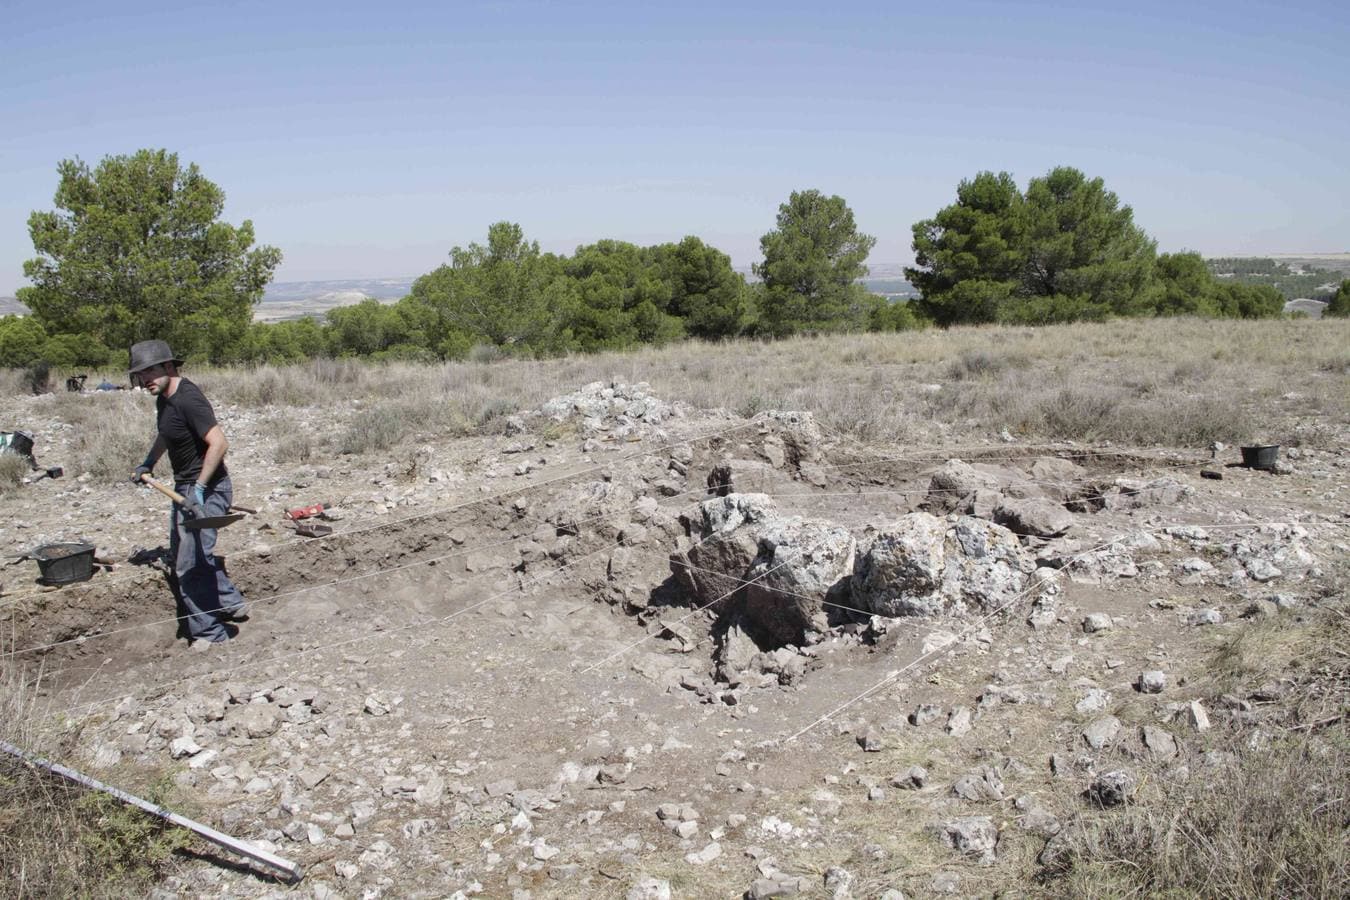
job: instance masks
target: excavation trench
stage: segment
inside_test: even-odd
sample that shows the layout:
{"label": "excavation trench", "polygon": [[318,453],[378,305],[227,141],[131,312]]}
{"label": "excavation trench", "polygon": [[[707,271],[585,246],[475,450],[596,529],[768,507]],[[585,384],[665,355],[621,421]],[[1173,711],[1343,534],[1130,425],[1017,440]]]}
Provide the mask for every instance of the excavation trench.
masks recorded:
{"label": "excavation trench", "polygon": [[[407,862],[390,874],[390,893],[416,893],[431,872],[487,846],[500,853],[533,853],[514,831],[489,831],[525,810],[540,833],[558,822],[588,847],[617,847],[635,832],[659,841],[654,810],[661,802],[695,803],[710,823],[735,814],[755,820],[819,791],[819,772],[837,770],[842,742],[914,740],[904,717],[918,705],[969,710],[990,665],[985,654],[1005,617],[901,618],[840,626],[778,668],[731,666],[726,635],[735,623],[698,610],[673,573],[669,555],[688,538],[669,526],[709,497],[705,477],[724,459],[752,460],[755,448],[741,445],[698,454],[688,467],[687,494],[669,495],[658,488],[666,471],[612,471],[608,481],[583,478],[313,540],[288,539],[234,553],[226,562],[252,607],[239,636],[218,653],[190,654],[174,637],[172,594],[159,570],[130,568],[0,609],[0,627],[16,638],[4,664],[23,667],[55,709],[80,722],[80,754],[94,767],[133,759],[178,767],[177,783],[197,796],[228,832],[274,841],[315,872],[334,855],[357,860],[380,840]],[[767,479],[779,514],[843,527],[856,536],[887,526],[922,506],[937,458],[872,460],[839,456],[818,460],[823,479],[744,466],[732,474]],[[1084,487],[1121,475],[1152,479],[1180,460],[1111,456],[1081,462]],[[349,842],[309,846],[303,833],[283,829],[356,821],[356,799],[374,811]],[[215,760],[205,766],[173,761],[185,733]],[[510,887],[498,871],[480,878],[494,896]],[[288,798],[304,799],[292,821],[273,813]],[[1006,448],[983,459],[1027,470]],[[609,810],[578,829],[578,809]],[[964,672],[959,691],[947,686],[949,671]],[[967,451],[945,455],[983,462]]]}
{"label": "excavation trench", "polygon": [[[375,632],[433,622],[490,597],[508,597],[543,579],[558,593],[585,602],[607,603],[634,612],[632,632],[654,627],[663,606],[685,604],[663,558],[675,547],[674,533],[658,533],[627,556],[639,560],[621,594],[605,573],[625,543],[621,527],[585,508],[576,511],[577,526],[545,522],[540,511],[566,497],[567,485],[554,485],[545,492],[506,495],[369,528],[355,528],[318,539],[255,546],[225,557],[229,573],[249,600],[251,620],[242,627],[257,653],[280,653],[321,643],[324,618],[363,616]],[[160,567],[127,563],[84,583],[27,596],[0,608],[0,629],[9,644],[6,665],[20,668],[47,693],[59,694],[181,651],[171,589]],[[773,486],[782,513],[829,520],[851,529],[892,520],[918,507],[925,497],[930,471],[946,453],[922,459],[850,458],[841,452],[836,459],[822,458],[815,485],[783,471]],[[699,453],[691,468],[687,494],[659,499],[667,523],[705,497],[698,484],[716,461],[741,448],[721,447]],[[1099,453],[1077,459],[1087,480],[1159,466],[1159,459],[1125,453]],[[994,448],[981,452],[962,451],[961,458],[1010,464],[1038,455],[1038,448]],[[657,494],[634,475],[626,480],[635,499]],[[625,601],[641,597],[636,609]]]}
{"label": "excavation trench", "polygon": [[[375,529],[337,532],[325,538],[256,547],[224,557],[230,576],[248,599],[251,618],[244,628],[285,630],[288,605],[309,600],[306,595],[323,595],[329,603],[385,607],[375,586],[401,572],[405,579],[429,566],[468,581],[483,581],[483,570],[508,571],[515,555],[513,543],[528,536],[540,524],[511,511],[509,499],[391,523]],[[150,562],[140,565],[125,563],[112,573],[96,575],[91,581],[29,596],[0,609],[0,628],[12,643],[11,663],[28,669],[79,672],[69,664],[92,659],[102,660],[105,672],[131,667],[147,649],[169,647],[178,631],[171,588],[160,565]],[[59,691],[67,683],[59,679],[45,686]]]}

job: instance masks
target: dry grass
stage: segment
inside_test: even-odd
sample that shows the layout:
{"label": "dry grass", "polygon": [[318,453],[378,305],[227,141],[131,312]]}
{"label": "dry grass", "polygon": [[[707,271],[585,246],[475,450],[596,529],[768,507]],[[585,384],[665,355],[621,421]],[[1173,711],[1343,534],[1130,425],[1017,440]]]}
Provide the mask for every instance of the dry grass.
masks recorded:
{"label": "dry grass", "polygon": [[[1336,435],[1302,427],[1308,420],[1343,421],[1349,413],[1350,324],[1335,322],[1235,322],[1177,319],[1031,328],[989,327],[719,344],[687,342],[666,347],[537,361],[507,360],[426,366],[323,361],[290,368],[213,371],[200,375],[213,397],[242,405],[340,406],[344,402],[395,404],[415,401],[438,427],[475,428],[509,410],[529,408],[590,381],[648,382],[657,395],[705,408],[722,407],[746,416],[770,408],[812,410],[826,426],[865,440],[907,441],[943,436],[988,436],[1006,428],[1029,439],[1109,440],[1124,444],[1203,447],[1215,439],[1233,443],[1257,440],[1306,445],[1334,441]],[[384,416],[375,439],[343,442],[380,451],[402,431],[395,416]]]}
{"label": "dry grass", "polygon": [[0,396],[17,396],[27,392],[27,386],[24,380],[23,370],[11,368],[0,368]]}
{"label": "dry grass", "polygon": [[[869,441],[924,442],[988,438],[1006,428],[1022,438],[1113,442],[1129,445],[1204,448],[1213,440],[1327,447],[1338,445],[1350,403],[1350,322],[1169,319],[1086,323],[1038,328],[996,326],[713,344],[692,341],[656,348],[534,361],[483,356],[475,361],[435,365],[318,360],[296,366],[189,370],[215,403],[250,409],[323,410],[335,423],[334,450],[378,453],[426,434],[457,434],[494,429],[505,414],[530,407],[592,381],[648,382],[656,395],[703,408],[725,408],[746,416],[772,408],[813,411],[825,427]],[[302,442],[277,449],[282,461],[303,461],[306,450]],[[5,383],[12,392],[22,389],[12,374]]]}
{"label": "dry grass", "polygon": [[0,497],[17,490],[21,485],[24,478],[29,474],[30,466],[28,460],[16,453],[0,452]]}
{"label": "dry grass", "polygon": [[1350,782],[1350,758],[1342,734],[1335,740],[1289,737],[1258,750],[1236,747],[1232,762],[1184,786],[1154,791],[1137,805],[1097,821],[1075,838],[1066,871],[1051,883],[1053,895],[1071,897],[1112,897],[1315,898],[1341,896],[1350,868],[1344,830],[1344,786]]}
{"label": "dry grass", "polygon": [[[94,793],[0,751],[0,896],[20,898],[74,897],[109,898],[145,895],[171,863],[176,850],[186,845],[191,835],[100,793]],[[60,732],[53,721],[43,714],[42,703],[12,669],[0,670],[0,739],[29,753],[80,770],[80,761],[68,758],[75,735]],[[169,802],[169,783],[162,772],[120,770],[110,780],[157,803]]]}
{"label": "dry grass", "polygon": [[1055,896],[1124,898],[1161,896],[1270,898],[1342,896],[1350,873],[1350,843],[1346,842],[1347,788],[1350,783],[1350,653],[1345,634],[1347,605],[1344,597],[1303,620],[1289,614],[1246,628],[1218,648],[1211,663],[1209,690],[1245,693],[1267,682],[1280,680],[1291,693],[1280,705],[1280,715],[1258,725],[1220,726],[1211,748],[1221,752],[1213,766],[1193,759],[1191,779],[1148,782],[1135,804],[1118,811],[1083,817],[1066,854],[1047,884]]}
{"label": "dry grass", "polygon": [[307,433],[302,432],[278,436],[273,458],[276,463],[283,465],[294,463],[307,463],[315,458],[316,447],[313,438]]}
{"label": "dry grass", "polygon": [[[1318,627],[1297,624],[1286,614],[1244,629],[1218,646],[1210,663],[1211,693],[1240,693],[1276,679],[1296,677],[1309,665],[1323,657],[1327,646],[1344,648],[1344,639],[1329,618]],[[1350,623],[1341,621],[1340,629]]]}
{"label": "dry grass", "polygon": [[1083,836],[1065,894],[1077,897],[1149,897],[1175,892],[1174,896],[1268,898],[1339,896],[1349,870],[1340,810],[1344,800],[1336,794],[1350,779],[1345,750],[1325,753],[1304,739],[1282,743],[1265,750],[1244,752],[1222,772],[1223,782],[1171,796],[1165,804],[1139,806]]}
{"label": "dry grass", "polygon": [[74,427],[72,449],[75,473],[88,473],[97,480],[108,481],[129,477],[131,470],[144,456],[154,437],[154,421],[153,402],[147,395],[116,392],[88,395],[60,394],[55,398],[55,415]]}
{"label": "dry grass", "polygon": [[337,439],[334,448],[339,454],[385,453],[406,440],[416,441],[448,436],[461,436],[472,432],[486,420],[472,417],[475,411],[442,399],[438,400],[405,400],[373,405],[356,413],[343,433]]}

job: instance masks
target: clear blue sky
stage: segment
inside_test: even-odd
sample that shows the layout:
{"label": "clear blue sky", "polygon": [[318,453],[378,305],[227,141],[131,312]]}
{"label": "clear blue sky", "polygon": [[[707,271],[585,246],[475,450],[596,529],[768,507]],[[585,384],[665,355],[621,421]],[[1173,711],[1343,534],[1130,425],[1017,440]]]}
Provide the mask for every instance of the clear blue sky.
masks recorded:
{"label": "clear blue sky", "polygon": [[911,225],[953,200],[957,181],[985,169],[1010,171],[1020,183],[1064,163],[1105,179],[1164,250],[1195,249],[1207,254],[1350,250],[1350,4],[1342,2],[1077,4],[1006,2],[615,2],[381,3],[309,2],[41,3],[7,0],[0,9],[0,295],[22,284],[21,263],[33,254],[25,223],[33,209],[52,209],[58,161],[168,147],[225,189],[227,221],[253,220],[259,240],[284,250],[278,281],[416,275],[438,266],[451,246],[484,240],[490,222],[514,220],[547,250],[566,252],[607,236],[647,244],[697,234],[745,265],[758,259],[758,241],[791,191],[811,187],[846,198],[862,230],[878,238],[872,262],[909,262]]}

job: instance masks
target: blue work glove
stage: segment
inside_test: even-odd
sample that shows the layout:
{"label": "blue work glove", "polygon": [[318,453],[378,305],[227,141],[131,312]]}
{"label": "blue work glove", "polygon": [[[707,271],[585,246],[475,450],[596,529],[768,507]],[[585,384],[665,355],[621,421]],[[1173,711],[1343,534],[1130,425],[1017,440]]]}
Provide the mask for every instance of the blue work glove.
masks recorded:
{"label": "blue work glove", "polygon": [[143,463],[135,468],[131,477],[131,482],[138,484],[143,484],[142,476],[152,474],[153,468]]}
{"label": "blue work glove", "polygon": [[185,514],[191,519],[204,518],[208,515],[205,508],[205,487],[198,482],[185,497],[182,506]]}

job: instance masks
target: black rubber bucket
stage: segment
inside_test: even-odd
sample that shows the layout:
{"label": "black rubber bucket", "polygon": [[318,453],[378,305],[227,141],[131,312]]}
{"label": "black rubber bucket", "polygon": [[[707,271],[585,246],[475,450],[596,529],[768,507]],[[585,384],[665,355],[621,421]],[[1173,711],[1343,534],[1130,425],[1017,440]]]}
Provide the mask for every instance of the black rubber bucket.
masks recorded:
{"label": "black rubber bucket", "polygon": [[93,576],[95,546],[77,541],[45,545],[34,551],[30,556],[38,563],[41,581],[49,585],[63,585],[87,580]]}
{"label": "black rubber bucket", "polygon": [[1253,445],[1240,447],[1243,466],[1250,468],[1269,471],[1275,468],[1280,445]]}
{"label": "black rubber bucket", "polygon": [[12,452],[32,461],[33,437],[30,433],[22,431],[14,432],[0,432],[0,452]]}

